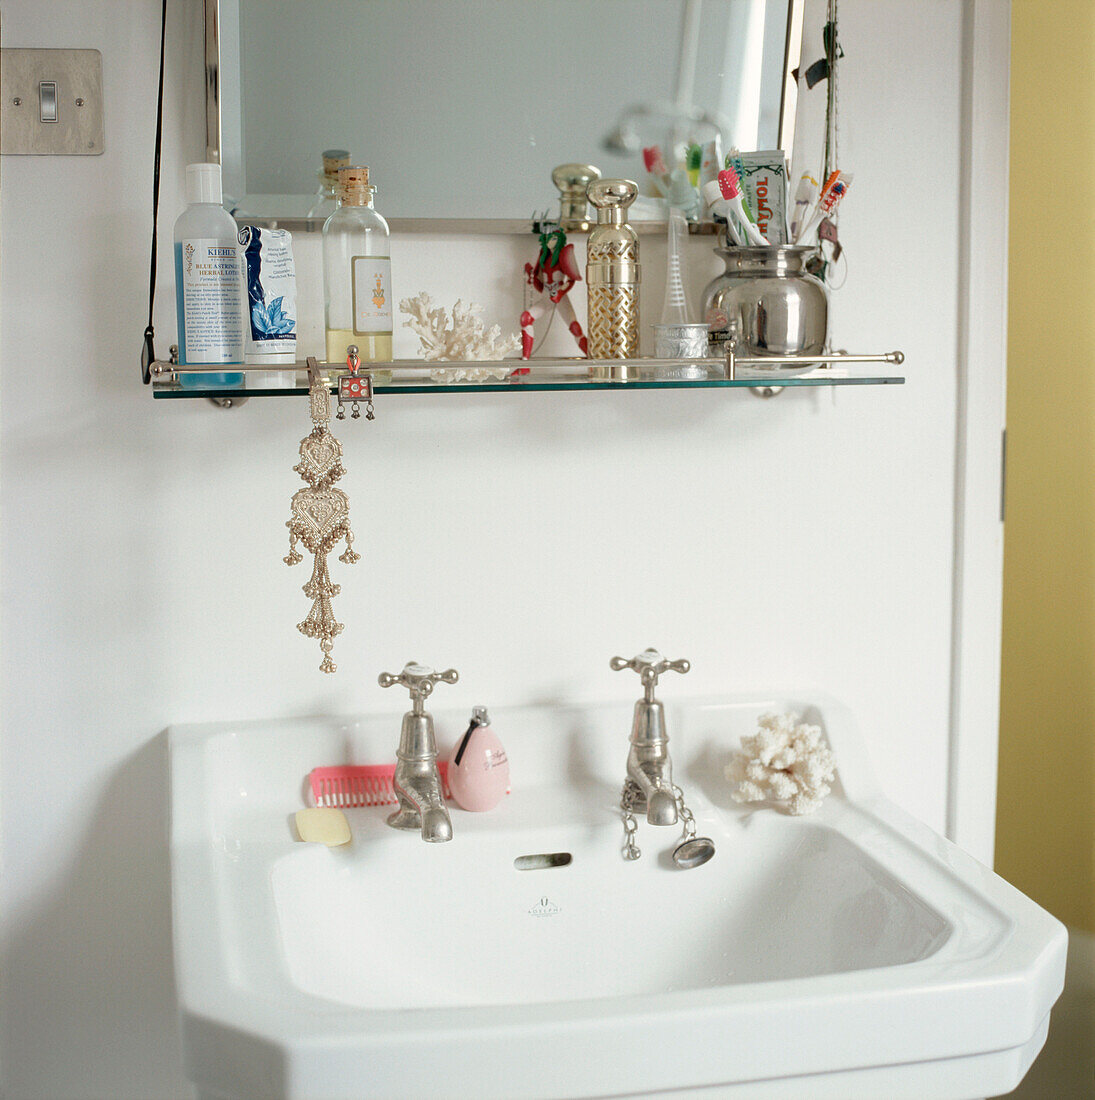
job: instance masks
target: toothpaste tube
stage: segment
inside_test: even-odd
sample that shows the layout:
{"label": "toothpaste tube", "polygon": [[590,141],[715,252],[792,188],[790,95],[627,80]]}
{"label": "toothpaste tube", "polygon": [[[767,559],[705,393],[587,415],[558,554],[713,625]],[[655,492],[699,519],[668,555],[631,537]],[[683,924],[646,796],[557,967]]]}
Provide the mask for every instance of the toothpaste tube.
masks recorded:
{"label": "toothpaste tube", "polygon": [[[244,302],[246,311],[245,338],[245,359],[249,362],[275,365],[295,363],[297,358],[297,320],[295,274],[290,232],[282,229],[269,229],[246,225],[239,230],[246,288]],[[256,372],[249,375],[251,387],[292,387],[296,381],[290,372]]]}
{"label": "toothpaste tube", "polygon": [[770,151],[740,152],[735,154],[735,166],[751,212],[758,228],[770,245],[784,245],[789,243],[787,211],[787,168],[785,154],[779,150]]}

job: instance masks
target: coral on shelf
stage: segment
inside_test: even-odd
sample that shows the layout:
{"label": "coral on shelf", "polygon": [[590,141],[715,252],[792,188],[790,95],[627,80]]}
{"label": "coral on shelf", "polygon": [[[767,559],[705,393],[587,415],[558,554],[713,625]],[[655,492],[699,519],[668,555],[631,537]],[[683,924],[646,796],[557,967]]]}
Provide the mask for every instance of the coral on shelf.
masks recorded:
{"label": "coral on shelf", "polygon": [[835,773],[835,762],[832,752],[823,742],[821,728],[800,722],[796,714],[767,714],[760,717],[756,735],[742,737],[742,751],[735,755],[726,769],[726,777],[739,785],[731,794],[737,802],[750,802],[771,799],[787,803],[788,812],[794,815],[813,813],[830,792]]}
{"label": "coral on shelf", "polygon": [[[459,299],[451,309],[451,320],[443,307],[434,307],[430,295],[424,292],[414,297],[400,301],[400,310],[411,318],[403,323],[419,336],[423,358],[428,361],[499,361],[521,349],[517,335],[503,335],[497,324],[487,329],[478,315],[483,308],[473,302],[466,305]],[[503,378],[509,373],[510,367],[475,367],[439,368],[431,372],[431,379],[444,382],[469,381],[483,381],[490,378]]]}

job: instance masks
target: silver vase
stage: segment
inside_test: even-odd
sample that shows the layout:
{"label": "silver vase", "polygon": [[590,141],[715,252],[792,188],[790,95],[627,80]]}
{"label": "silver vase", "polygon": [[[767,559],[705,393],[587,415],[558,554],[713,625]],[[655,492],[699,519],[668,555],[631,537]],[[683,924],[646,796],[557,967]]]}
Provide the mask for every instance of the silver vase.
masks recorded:
{"label": "silver vase", "polygon": [[[827,339],[827,292],[822,282],[807,272],[804,264],[816,250],[810,247],[772,246],[717,249],[727,268],[704,289],[701,313],[709,326],[711,355],[725,355],[730,344],[737,355],[755,357],[822,354]],[[749,368],[788,374],[812,369],[813,364],[805,363],[754,366]]]}

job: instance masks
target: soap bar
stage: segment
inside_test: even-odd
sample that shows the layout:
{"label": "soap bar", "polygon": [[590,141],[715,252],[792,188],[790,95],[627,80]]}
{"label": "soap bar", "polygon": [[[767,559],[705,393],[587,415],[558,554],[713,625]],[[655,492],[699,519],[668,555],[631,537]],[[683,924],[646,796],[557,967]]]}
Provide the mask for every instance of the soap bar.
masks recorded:
{"label": "soap bar", "polygon": [[348,820],[340,809],[315,807],[297,811],[295,821],[298,834],[301,841],[322,843],[330,847],[344,845],[352,839]]}

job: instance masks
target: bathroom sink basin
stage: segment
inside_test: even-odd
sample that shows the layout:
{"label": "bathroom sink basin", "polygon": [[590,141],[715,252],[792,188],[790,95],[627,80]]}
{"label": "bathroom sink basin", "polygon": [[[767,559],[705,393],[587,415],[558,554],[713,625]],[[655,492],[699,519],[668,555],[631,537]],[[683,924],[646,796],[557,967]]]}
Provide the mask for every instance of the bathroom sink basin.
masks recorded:
{"label": "bathroom sink basin", "polygon": [[[179,727],[172,730],[172,861],[177,976],[189,1076],[208,1097],[423,1098],[598,1097],[665,1094],[768,1098],[977,1098],[1012,1089],[1041,1047],[1064,975],[1065,929],[1016,890],[879,796],[851,719],[837,704],[812,696],[811,704],[790,699],[665,705],[676,780],[717,855],[701,867],[679,870],[670,859],[681,830],[638,823],[642,859],[625,862],[619,804],[631,707],[491,709],[510,758],[513,792],[490,814],[452,813],[454,841],[437,845],[385,826],[386,806],[348,810],[353,842],[338,849],[297,842],[291,821],[314,765],[392,760],[399,717]],[[761,713],[794,709],[823,727],[837,757],[839,784],[819,813],[803,818],[733,802],[722,768]],[[434,711],[442,755],[466,726],[466,715]]]}

